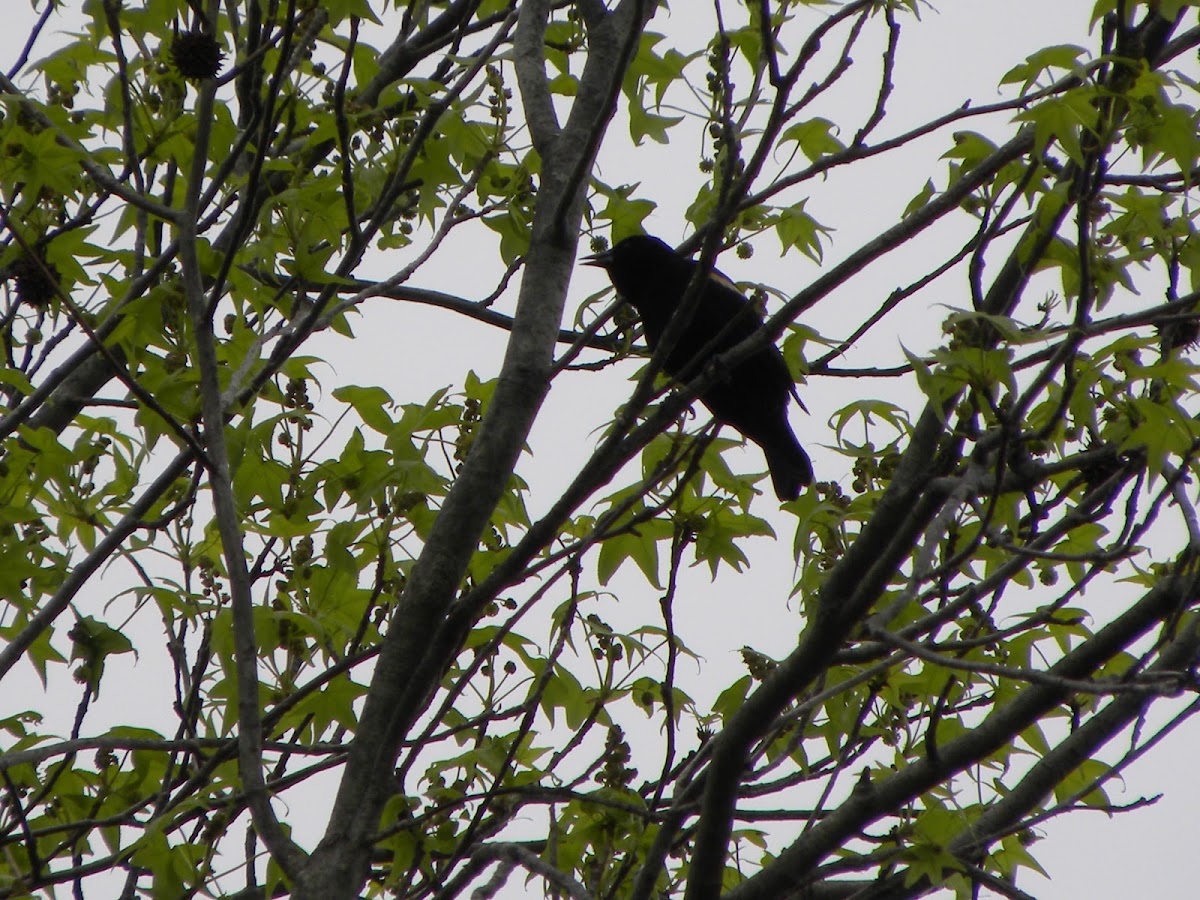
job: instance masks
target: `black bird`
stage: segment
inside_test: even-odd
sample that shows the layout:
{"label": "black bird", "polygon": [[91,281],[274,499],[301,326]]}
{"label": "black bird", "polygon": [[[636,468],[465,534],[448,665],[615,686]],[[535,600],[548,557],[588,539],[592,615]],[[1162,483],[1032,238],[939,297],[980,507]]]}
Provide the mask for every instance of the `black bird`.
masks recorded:
{"label": "black bird", "polygon": [[[811,462],[792,431],[788,419],[789,394],[794,393],[794,382],[780,350],[772,344],[751,355],[698,395],[717,420],[729,425],[760,446],[764,452],[776,495],[781,500],[794,500],[813,479]],[[642,321],[647,342],[653,351],[658,345],[671,318],[679,306],[699,264],[675,252],[665,242],[645,234],[626,238],[608,250],[585,258],[584,263],[605,269],[619,296],[634,307]],[[726,279],[714,271],[704,283],[691,320],[663,362],[665,371],[676,378],[695,379],[710,359],[744,341],[762,325],[762,314]]]}

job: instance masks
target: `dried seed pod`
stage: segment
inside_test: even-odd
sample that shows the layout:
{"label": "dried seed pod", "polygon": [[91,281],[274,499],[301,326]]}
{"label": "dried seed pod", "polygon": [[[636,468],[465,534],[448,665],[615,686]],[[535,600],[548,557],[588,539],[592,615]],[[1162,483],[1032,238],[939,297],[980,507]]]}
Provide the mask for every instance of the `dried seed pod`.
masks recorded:
{"label": "dried seed pod", "polygon": [[39,309],[47,307],[56,294],[55,284],[58,279],[58,272],[47,263],[37,261],[28,257],[22,257],[12,263],[9,269],[9,276],[15,280],[15,290],[18,301]]}
{"label": "dried seed pod", "polygon": [[192,30],[177,34],[168,52],[176,68],[186,79],[201,79],[215,77],[220,71],[225,54],[217,40],[211,35],[199,30]]}

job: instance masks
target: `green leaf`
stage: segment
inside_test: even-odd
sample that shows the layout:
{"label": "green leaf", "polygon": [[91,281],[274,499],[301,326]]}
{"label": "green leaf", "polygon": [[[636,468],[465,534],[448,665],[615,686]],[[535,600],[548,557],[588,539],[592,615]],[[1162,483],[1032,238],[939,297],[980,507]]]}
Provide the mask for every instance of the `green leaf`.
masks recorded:
{"label": "green leaf", "polygon": [[352,16],[360,18],[377,25],[382,25],[381,20],[376,16],[369,0],[322,0],[321,9],[329,15],[329,25],[333,26]]}
{"label": "green leaf", "polygon": [[551,725],[555,724],[556,710],[563,709],[567,726],[575,730],[582,724],[591,708],[592,703],[579,681],[569,670],[555,663],[552,669],[552,674],[546,683],[540,699],[540,705]]}
{"label": "green leaf", "polygon": [[839,127],[829,119],[819,117],[796,123],[784,130],[780,136],[780,143],[795,141],[801,152],[811,161],[815,161],[821,157],[839,152],[845,149],[844,144],[834,135]]}
{"label": "green leaf", "polygon": [[937,193],[935,186],[930,178],[921,189],[906,206],[902,214],[905,219],[925,207],[928,203]]}
{"label": "green leaf", "polygon": [[933,403],[935,412],[944,419],[945,413],[944,407],[947,400],[955,394],[962,386],[958,383],[945,377],[941,371],[932,369],[924,360],[909,352],[902,344],[901,349],[909,363],[913,368],[920,389]]}
{"label": "green leaf", "polygon": [[990,157],[997,148],[995,143],[985,136],[975,132],[962,131],[953,133],[954,146],[943,155],[942,159],[956,159],[961,161],[962,170],[969,170]]}
{"label": "green leaf", "polygon": [[1032,123],[1035,127],[1035,141],[1038,152],[1045,152],[1052,141],[1057,141],[1067,155],[1076,163],[1082,164],[1081,134],[1092,128],[1097,114],[1094,104],[1097,98],[1097,90],[1089,86],[1081,86],[1043,99],[1032,107],[1018,113],[1018,118]]}
{"label": "green leaf", "polygon": [[1189,181],[1200,154],[1200,137],[1197,133],[1198,121],[1196,110],[1180,104],[1163,104],[1157,109],[1154,123],[1148,126],[1138,139],[1143,147],[1143,162],[1148,169],[1160,155],[1170,159]]}
{"label": "green leaf", "polygon": [[624,90],[631,103],[642,104],[641,95],[644,87],[654,87],[654,105],[660,105],[668,88],[679,81],[688,62],[703,54],[698,50],[686,56],[672,47],[660,54],[656,52],[657,45],[665,39],[663,34],[645,31],[640,36],[638,49],[625,74]]}
{"label": "green leaf", "polygon": [[135,652],[132,642],[123,634],[91,616],[78,618],[69,635],[72,641],[71,661],[81,661],[82,665],[77,670],[77,676],[85,680],[93,692],[98,692],[106,661],[108,656]]}
{"label": "green leaf", "polygon": [[816,262],[821,262],[823,255],[820,237],[831,232],[804,211],[805,201],[802,201],[779,211],[775,223],[775,229],[781,243],[783,255],[793,248],[797,249]]}
{"label": "green leaf", "polygon": [[1048,879],[1051,877],[1029,853],[1025,846],[1026,835],[1022,834],[1008,834],[1001,839],[999,849],[993,851],[989,857],[989,862],[1010,880],[1015,882],[1018,869],[1032,869]]}
{"label": "green leaf", "polygon": [[753,684],[753,678],[749,675],[745,675],[723,691],[717,698],[713,705],[713,712],[720,716],[725,722],[743,706]]}
{"label": "green leaf", "polygon": [[629,132],[635,146],[641,146],[646,136],[658,143],[668,144],[668,130],[683,120],[683,116],[666,116],[650,112],[643,105],[640,95],[634,95],[628,104]]}
{"label": "green leaf", "polygon": [[[837,411],[831,421],[839,445],[854,451],[856,455],[875,457],[881,453],[898,447],[900,440],[911,432],[912,426],[907,411],[895,404],[882,400],[865,399],[852,402]],[[876,419],[883,422],[893,434],[885,445],[878,439]],[[849,440],[845,432],[850,427],[869,436],[861,446]]]}
{"label": "green leaf", "polygon": [[523,216],[511,210],[506,214],[484,217],[483,221],[487,227],[500,236],[500,256],[506,265],[510,265],[527,252],[532,234],[529,221]]}
{"label": "green leaf", "polygon": [[1144,449],[1147,457],[1147,467],[1152,482],[1172,459],[1183,458],[1190,455],[1197,435],[1197,422],[1175,405],[1139,397],[1131,401],[1137,423],[1122,445],[1122,450]]}
{"label": "green leaf", "polygon": [[79,186],[79,177],[81,154],[59,143],[53,130],[48,128],[35,133],[19,129],[9,130],[9,155],[14,168],[15,180],[23,181],[22,194],[26,197],[36,197],[44,190],[64,196],[74,196]]}
{"label": "green leaf", "polygon": [[358,413],[364,423],[379,433],[386,435],[391,433],[395,425],[393,418],[388,412],[388,408],[394,408],[394,403],[390,395],[383,388],[376,386],[362,386],[348,385],[334,389],[333,394],[335,399],[348,404]]}
{"label": "green leaf", "polygon": [[774,537],[775,533],[767,521],[751,515],[735,513],[729,505],[723,504],[715,512],[705,517],[702,526],[696,534],[695,547],[697,563],[707,562],[714,581],[722,561],[739,572],[749,565],[749,561],[738,544],[738,539],[753,536],[765,536]]}
{"label": "green leaf", "polygon": [[1065,538],[1055,545],[1054,549],[1056,553],[1078,557],[1079,559],[1067,561],[1067,567],[1073,580],[1080,581],[1086,569],[1086,565],[1082,560],[1102,552],[1100,541],[1109,531],[1106,527],[1098,523],[1084,523],[1070,530]]}
{"label": "green leaf", "polygon": [[598,562],[597,573],[600,583],[605,586],[614,574],[626,560],[633,560],[651,585],[661,589],[658,572],[659,565],[658,548],[659,542],[671,539],[673,530],[669,523],[658,519],[638,524],[637,530],[617,535],[604,541],[601,546]]}
{"label": "green leaf", "polygon": [[1087,806],[1100,807],[1109,807],[1110,801],[1102,786],[1105,781],[1112,776],[1111,768],[1101,760],[1087,759],[1060,781],[1054,788],[1055,799],[1061,803],[1066,802],[1077,795],[1082,794],[1078,801]]}
{"label": "green leaf", "polygon": [[624,185],[612,188],[596,180],[594,184],[595,189],[606,202],[595,214],[598,219],[611,222],[611,240],[614,244],[631,235],[645,232],[642,222],[658,207],[654,202],[633,196],[640,184]]}
{"label": "green leaf", "polygon": [[1009,70],[1000,80],[1000,84],[1022,83],[1021,93],[1026,93],[1033,84],[1044,74],[1050,73],[1056,69],[1066,72],[1074,71],[1080,66],[1079,59],[1089,53],[1084,47],[1063,44],[1043,48],[1028,56],[1025,61]]}

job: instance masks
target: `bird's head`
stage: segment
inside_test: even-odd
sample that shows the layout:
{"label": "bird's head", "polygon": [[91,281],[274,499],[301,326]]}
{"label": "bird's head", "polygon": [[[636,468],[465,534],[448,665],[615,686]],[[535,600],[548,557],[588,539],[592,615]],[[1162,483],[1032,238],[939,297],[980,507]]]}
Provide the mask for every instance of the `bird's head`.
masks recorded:
{"label": "bird's head", "polygon": [[663,241],[655,237],[643,234],[627,237],[609,249],[583,258],[583,264],[602,268],[611,273],[625,271],[639,271],[651,266],[670,265],[678,260],[674,251]]}
{"label": "bird's head", "polygon": [[[582,259],[583,264],[604,269],[620,296],[644,314],[649,307],[674,308],[693,276],[696,266],[694,261],[678,253],[660,239],[644,234],[627,237],[609,249]],[[741,293],[734,282],[718,270],[714,269],[707,274],[710,280],[735,293]]]}
{"label": "bird's head", "polygon": [[643,311],[645,306],[661,304],[666,296],[670,296],[681,280],[685,285],[690,272],[691,262],[676,253],[669,245],[657,238],[647,235],[635,235],[625,238],[609,249],[584,258],[583,264],[604,269],[621,297]]}

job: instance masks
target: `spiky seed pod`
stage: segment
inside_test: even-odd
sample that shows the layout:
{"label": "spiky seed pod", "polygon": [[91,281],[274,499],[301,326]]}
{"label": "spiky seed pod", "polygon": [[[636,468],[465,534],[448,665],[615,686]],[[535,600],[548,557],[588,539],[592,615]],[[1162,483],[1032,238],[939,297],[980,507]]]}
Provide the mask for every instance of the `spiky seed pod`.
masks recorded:
{"label": "spiky seed pod", "polygon": [[169,53],[176,68],[185,78],[194,79],[212,78],[219,74],[225,54],[217,40],[211,35],[199,30],[190,30],[177,35],[170,48]]}
{"label": "spiky seed pod", "polygon": [[[34,260],[28,257],[21,257],[9,266],[9,276],[15,280],[15,289],[17,301],[41,310],[50,304],[56,293],[55,284],[58,280],[58,274],[54,267],[44,262],[40,265]],[[48,268],[50,277],[46,277]]]}

